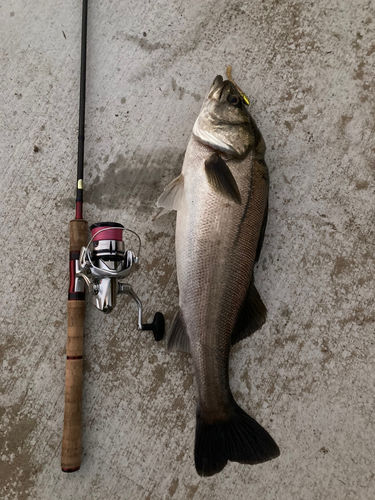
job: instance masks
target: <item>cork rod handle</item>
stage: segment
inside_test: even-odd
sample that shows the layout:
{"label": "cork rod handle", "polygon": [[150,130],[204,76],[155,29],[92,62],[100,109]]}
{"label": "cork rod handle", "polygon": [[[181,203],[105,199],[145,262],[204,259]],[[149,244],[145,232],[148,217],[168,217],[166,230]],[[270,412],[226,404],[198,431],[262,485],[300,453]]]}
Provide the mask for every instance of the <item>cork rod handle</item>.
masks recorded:
{"label": "cork rod handle", "polygon": [[[82,395],[83,361],[83,343],[84,323],[85,305],[84,294],[79,294],[74,292],[69,292],[69,297],[75,296],[73,300],[69,298],[67,307],[68,311],[66,375],[65,380],[65,400],[64,423],[62,446],[61,465],[62,471],[67,472],[73,472],[79,469],[81,464],[81,417]],[[74,220],[70,222],[70,249],[71,261],[77,259],[77,254],[82,246],[86,245],[87,237],[87,222],[83,220]],[[77,300],[77,296],[83,295],[82,300]],[[71,283],[74,278],[71,273]]]}

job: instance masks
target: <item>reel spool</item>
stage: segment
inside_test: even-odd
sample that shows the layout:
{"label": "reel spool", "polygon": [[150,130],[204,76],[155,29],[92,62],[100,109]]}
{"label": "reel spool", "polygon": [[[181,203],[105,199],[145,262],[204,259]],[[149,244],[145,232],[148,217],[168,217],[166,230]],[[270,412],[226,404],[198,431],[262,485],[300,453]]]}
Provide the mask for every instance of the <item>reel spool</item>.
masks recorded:
{"label": "reel spool", "polygon": [[[91,238],[86,246],[82,246],[76,268],[75,279],[76,291],[82,291],[83,280],[86,284],[89,292],[93,297],[93,302],[97,309],[107,314],[111,312],[117,303],[117,294],[128,294],[138,305],[138,330],[152,330],[155,340],[160,341],[163,337],[165,328],[164,315],[158,311],[155,315],[152,323],[142,323],[142,303],[130,285],[120,281],[128,276],[131,272],[133,264],[138,264],[141,241],[137,233],[125,228],[122,224],[111,222],[101,222],[90,226]],[[138,255],[134,254],[131,250],[127,250],[123,238],[123,231],[127,231],[137,236],[139,243]]]}

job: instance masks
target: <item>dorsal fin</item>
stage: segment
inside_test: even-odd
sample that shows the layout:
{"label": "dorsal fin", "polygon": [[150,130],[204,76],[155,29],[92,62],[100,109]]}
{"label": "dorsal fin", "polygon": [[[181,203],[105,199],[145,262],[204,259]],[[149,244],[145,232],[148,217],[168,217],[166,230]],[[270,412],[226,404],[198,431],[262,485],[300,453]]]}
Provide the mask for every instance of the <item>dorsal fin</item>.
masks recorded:
{"label": "dorsal fin", "polygon": [[266,320],[267,313],[267,309],[262,300],[252,280],[246,296],[240,309],[234,329],[231,338],[231,344],[233,345],[249,336],[262,327]]}
{"label": "dorsal fin", "polygon": [[257,247],[255,262],[258,262],[262,248],[267,224],[268,216],[268,199],[267,202],[266,207],[264,215],[261,229]]}

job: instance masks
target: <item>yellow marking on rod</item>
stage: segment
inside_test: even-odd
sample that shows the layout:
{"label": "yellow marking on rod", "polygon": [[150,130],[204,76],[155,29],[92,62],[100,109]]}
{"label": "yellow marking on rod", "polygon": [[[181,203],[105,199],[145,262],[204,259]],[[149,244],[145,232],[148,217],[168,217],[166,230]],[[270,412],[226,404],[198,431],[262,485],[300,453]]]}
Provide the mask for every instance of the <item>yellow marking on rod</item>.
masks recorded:
{"label": "yellow marking on rod", "polygon": [[246,105],[249,106],[250,102],[248,98],[234,81],[232,77],[232,66],[228,66],[226,70],[226,74],[230,82],[233,84],[240,94],[241,97]]}
{"label": "yellow marking on rod", "polygon": [[80,179],[78,181],[78,189],[83,189],[83,181],[84,180]]}

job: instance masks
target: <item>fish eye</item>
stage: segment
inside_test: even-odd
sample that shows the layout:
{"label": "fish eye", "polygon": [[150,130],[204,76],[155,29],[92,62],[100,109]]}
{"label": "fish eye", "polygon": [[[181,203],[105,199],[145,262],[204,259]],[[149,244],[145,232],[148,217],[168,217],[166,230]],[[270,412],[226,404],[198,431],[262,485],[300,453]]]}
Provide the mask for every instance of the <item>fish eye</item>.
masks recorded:
{"label": "fish eye", "polygon": [[228,100],[229,103],[235,106],[236,106],[240,103],[240,99],[237,95],[233,94],[235,95],[229,95]]}

